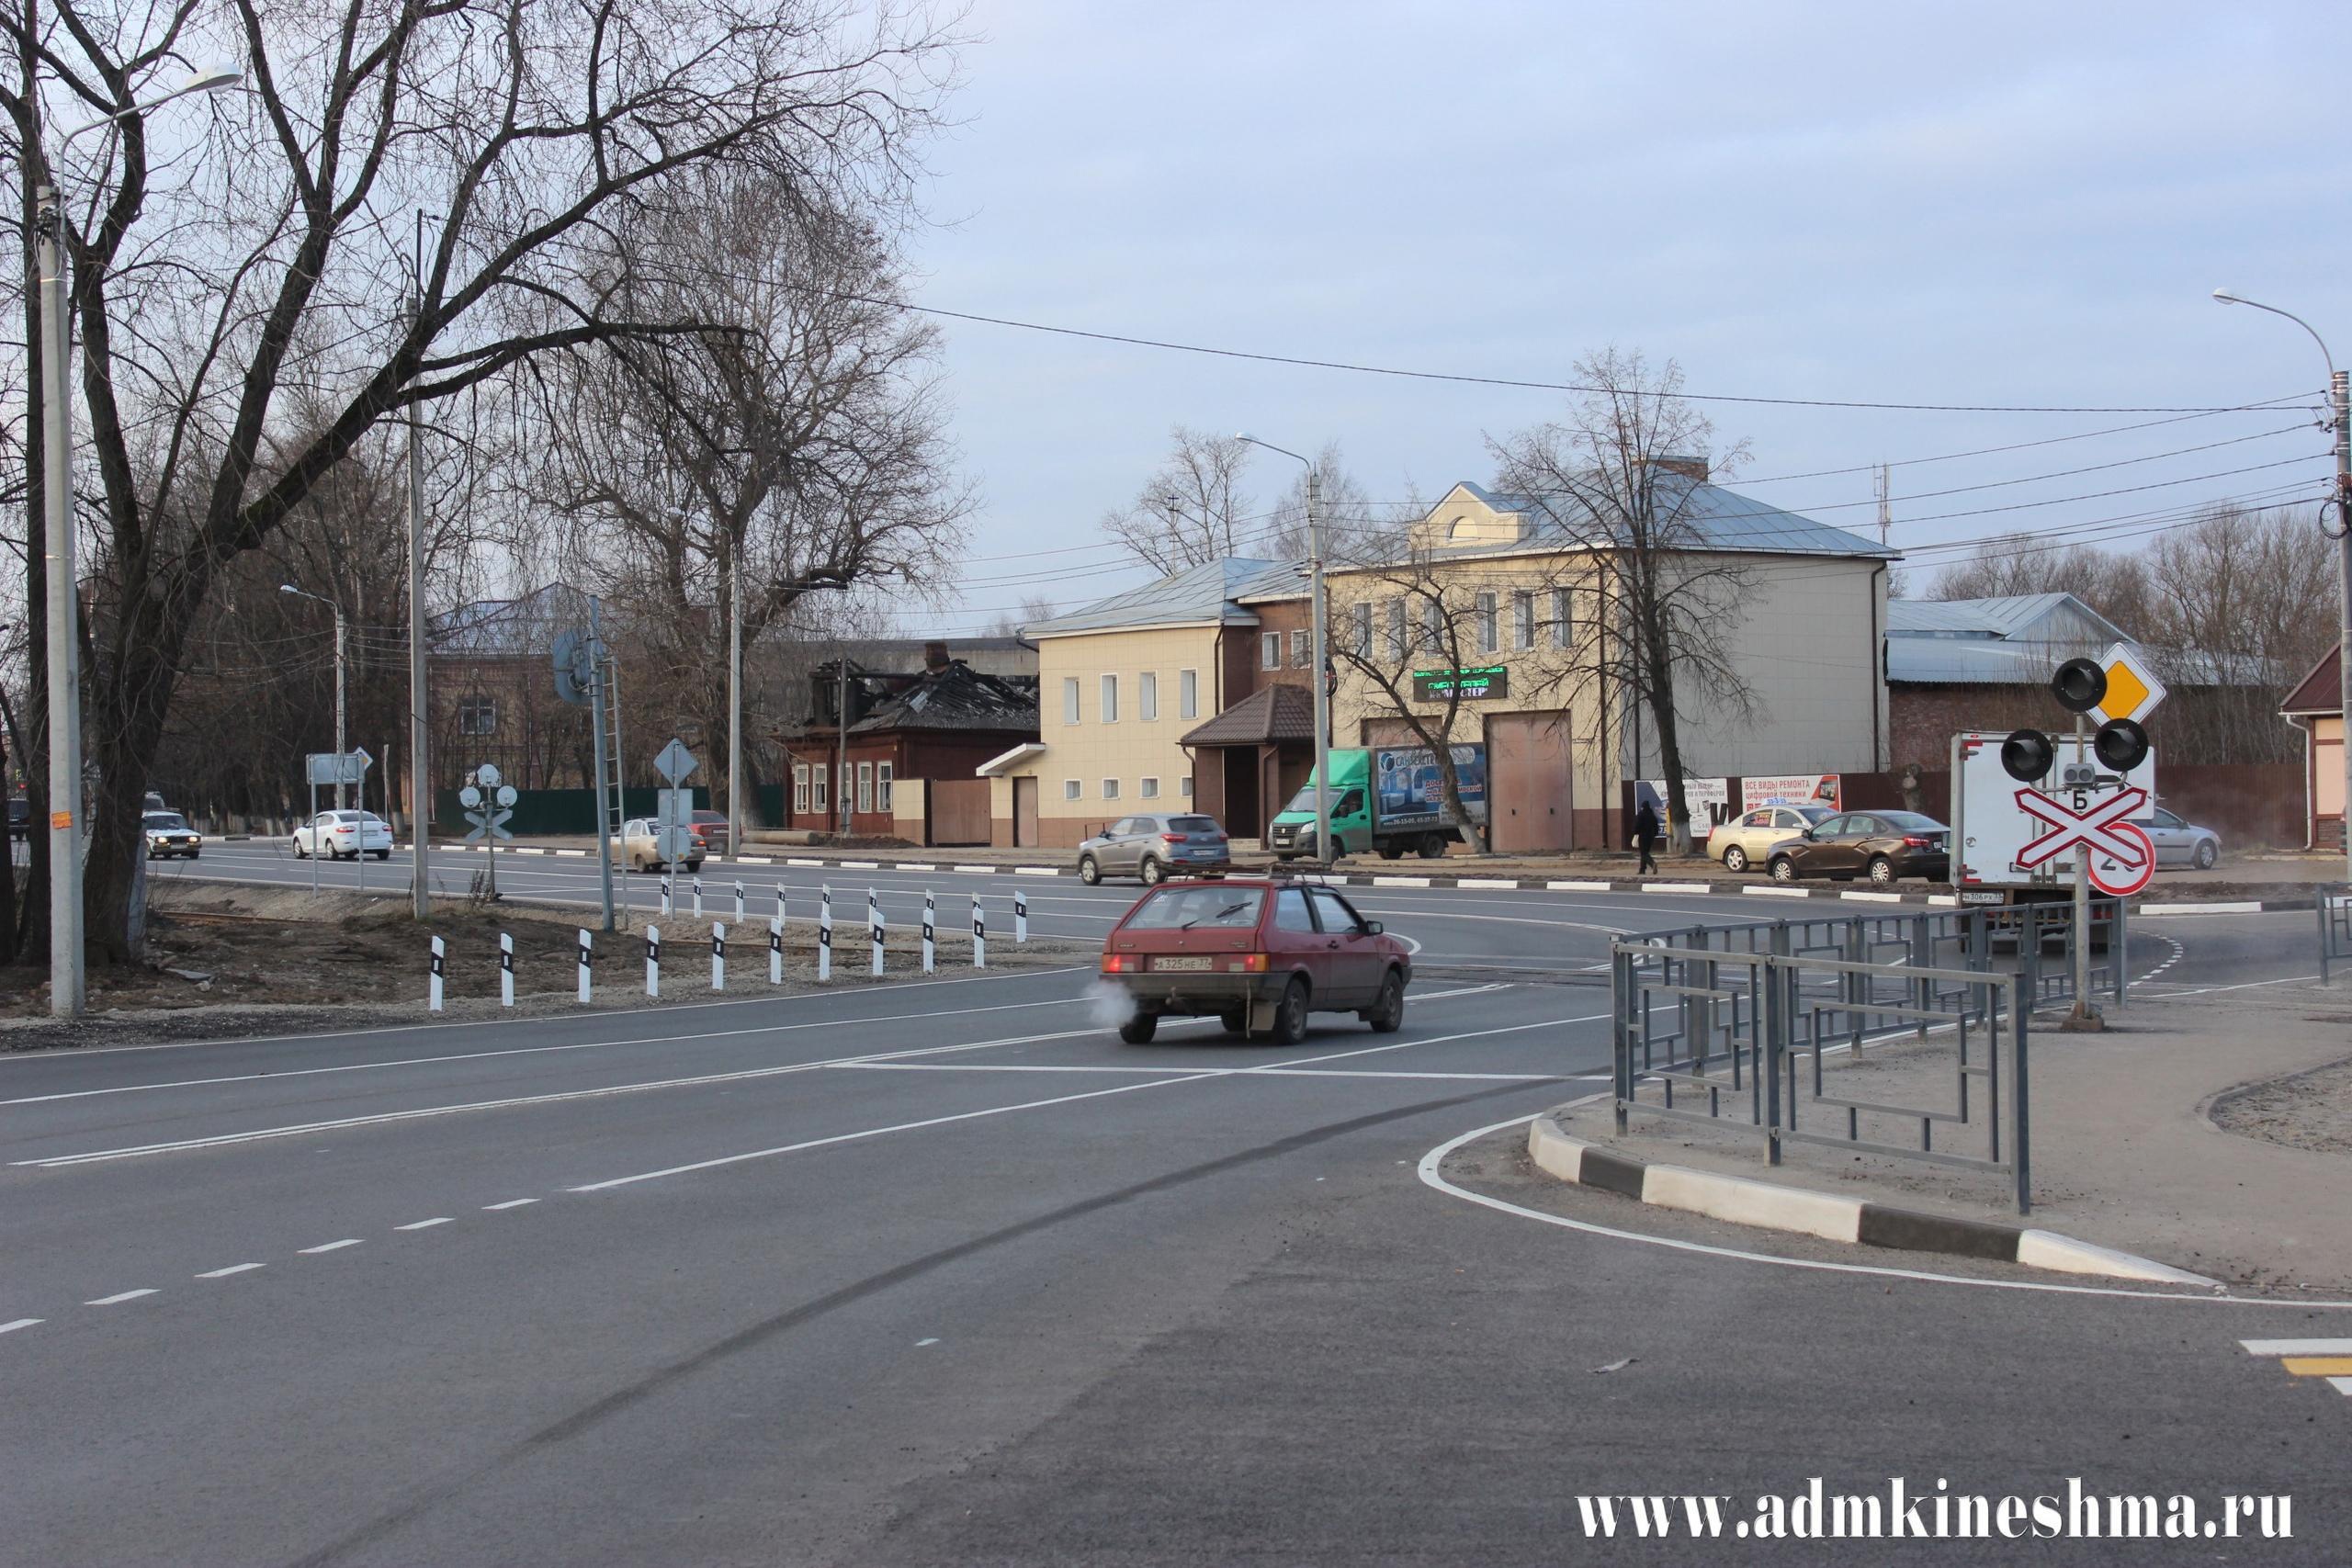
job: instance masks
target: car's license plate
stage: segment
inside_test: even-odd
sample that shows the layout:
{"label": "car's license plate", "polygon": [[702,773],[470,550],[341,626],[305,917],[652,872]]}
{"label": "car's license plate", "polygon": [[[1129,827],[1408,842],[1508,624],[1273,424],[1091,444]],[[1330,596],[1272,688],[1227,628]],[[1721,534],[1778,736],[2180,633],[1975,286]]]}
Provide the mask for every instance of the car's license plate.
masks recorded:
{"label": "car's license plate", "polygon": [[1162,956],[1152,959],[1152,967],[1159,971],[1205,971],[1211,967],[1211,960],[1204,956]]}

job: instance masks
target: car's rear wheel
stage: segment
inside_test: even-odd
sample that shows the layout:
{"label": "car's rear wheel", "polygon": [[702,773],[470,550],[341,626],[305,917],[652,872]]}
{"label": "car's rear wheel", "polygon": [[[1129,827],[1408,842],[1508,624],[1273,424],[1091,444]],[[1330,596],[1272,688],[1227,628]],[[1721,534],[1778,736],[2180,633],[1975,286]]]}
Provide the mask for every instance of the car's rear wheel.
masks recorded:
{"label": "car's rear wheel", "polygon": [[1436,859],[1444,857],[1448,841],[1444,836],[1436,833],[1423,835],[1417,846],[1417,852],[1419,857],[1425,859]]}
{"label": "car's rear wheel", "polygon": [[1770,862],[1769,869],[1771,879],[1777,883],[1788,884],[1795,882],[1798,878],[1796,868],[1792,861],[1785,857],[1779,857]]}
{"label": "car's rear wheel", "polygon": [[1133,1044],[1148,1043],[1154,1040],[1159,1015],[1148,1010],[1139,1011],[1120,1026],[1119,1034],[1124,1042]]}
{"label": "car's rear wheel", "polygon": [[390,849],[377,852],[371,852],[379,862],[389,860],[390,852]]}
{"label": "car's rear wheel", "polygon": [[1309,1010],[1309,987],[1304,977],[1293,976],[1276,1006],[1271,1037],[1276,1044],[1290,1045],[1299,1043],[1306,1032]]}
{"label": "car's rear wheel", "polygon": [[1219,1021],[1226,1033],[1236,1036],[1246,1035],[1248,1019],[1247,1010],[1227,1011],[1219,1015]]}
{"label": "car's rear wheel", "polygon": [[1139,879],[1146,886],[1155,886],[1164,880],[1166,874],[1163,864],[1157,857],[1147,855],[1141,860],[1138,871]]}
{"label": "car's rear wheel", "polygon": [[1884,856],[1874,856],[1869,863],[1868,870],[1869,880],[1875,886],[1890,886],[1897,880],[1897,874],[1890,859]]}
{"label": "car's rear wheel", "polygon": [[2218,844],[2211,839],[2199,842],[2194,853],[2193,864],[2196,869],[2204,870],[2212,868],[2218,862]]}
{"label": "car's rear wheel", "polygon": [[1365,1016],[1372,1029],[1378,1032],[1394,1032],[1400,1029],[1405,1017],[1405,987],[1402,975],[1392,967],[1385,974],[1374,1006]]}
{"label": "car's rear wheel", "polygon": [[1387,861],[1396,861],[1402,858],[1404,851],[1402,845],[1393,840],[1380,846],[1378,852],[1381,859]]}
{"label": "car's rear wheel", "polygon": [[1748,857],[1743,848],[1736,844],[1725,848],[1722,863],[1726,871],[1736,874],[1747,872],[1749,864]]}
{"label": "car's rear wheel", "polygon": [[1100,866],[1091,855],[1080,856],[1078,869],[1080,881],[1087,886],[1097,886],[1101,881]]}

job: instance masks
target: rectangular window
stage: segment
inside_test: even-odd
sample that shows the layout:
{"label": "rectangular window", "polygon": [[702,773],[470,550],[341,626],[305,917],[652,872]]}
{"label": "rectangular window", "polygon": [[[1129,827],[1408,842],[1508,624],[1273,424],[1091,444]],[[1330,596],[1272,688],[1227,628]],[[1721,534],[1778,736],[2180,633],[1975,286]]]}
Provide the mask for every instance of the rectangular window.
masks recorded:
{"label": "rectangular window", "polygon": [[1120,787],[1120,781],[1115,778],[1106,778],[1102,781],[1102,798],[1107,801],[1119,798]]}
{"label": "rectangular window", "polygon": [[856,810],[860,813],[870,813],[873,809],[874,782],[874,766],[872,762],[860,761],[856,765]]}
{"label": "rectangular window", "polygon": [[1433,653],[1439,650],[1442,644],[1443,610],[1440,601],[1432,596],[1424,603],[1420,619],[1420,646],[1423,650]]}
{"label": "rectangular window", "polygon": [[1180,714],[1182,718],[1191,719],[1198,716],[1198,682],[1196,670],[1186,669],[1180,671]]}
{"label": "rectangular window", "polygon": [[1114,674],[1105,674],[1100,677],[1101,709],[1098,722],[1105,724],[1115,723],[1118,719],[1118,677]]}
{"label": "rectangular window", "polygon": [[1077,677],[1065,678],[1062,683],[1063,700],[1063,722],[1067,725],[1076,725],[1081,722],[1080,706],[1080,682]]}
{"label": "rectangular window", "polygon": [[810,769],[808,763],[796,763],[793,768],[793,809],[796,815],[807,814],[810,808]]}
{"label": "rectangular window", "polygon": [[1572,592],[1566,589],[1554,589],[1550,594],[1550,611],[1553,647],[1565,649],[1573,646],[1574,637],[1572,615],[1573,602]]}
{"label": "rectangular window", "polygon": [[1513,593],[1513,628],[1512,646],[1516,650],[1532,649],[1535,642],[1535,600],[1532,592],[1521,591]]}
{"label": "rectangular window", "polygon": [[458,711],[459,734],[466,736],[490,736],[496,731],[496,704],[494,699],[480,697],[461,698]]}
{"label": "rectangular window", "polygon": [[1156,671],[1144,671],[1138,676],[1137,699],[1137,716],[1140,721],[1155,721],[1159,716]]}
{"label": "rectangular window", "polygon": [[1064,797],[1066,801],[1076,801],[1081,798],[1081,781],[1071,779],[1064,781]]}
{"label": "rectangular window", "polygon": [[1402,658],[1407,650],[1406,607],[1403,599],[1391,599],[1386,604],[1386,655],[1393,659]]}
{"label": "rectangular window", "polygon": [[1295,629],[1290,632],[1290,662],[1293,668],[1307,668],[1310,662],[1311,642],[1311,631],[1307,629]]}
{"label": "rectangular window", "polygon": [[893,796],[894,762],[883,761],[876,765],[876,806],[879,812],[889,813],[894,809]]}
{"label": "rectangular window", "polygon": [[1351,612],[1351,647],[1355,655],[1361,658],[1370,658],[1373,632],[1373,606],[1368,600],[1352,605]]}
{"label": "rectangular window", "polygon": [[1157,798],[1159,794],[1159,780],[1156,777],[1144,777],[1139,782],[1139,795],[1144,798]]}
{"label": "rectangular window", "polygon": [[819,813],[826,812],[829,806],[828,781],[828,764],[819,763],[813,768],[813,810]]}
{"label": "rectangular window", "polygon": [[1282,637],[1279,632],[1267,632],[1261,635],[1261,669],[1270,671],[1281,668],[1282,660]]}
{"label": "rectangular window", "polygon": [[1491,653],[1498,650],[1498,599],[1494,592],[1481,592],[1475,597],[1477,649],[1481,653]]}
{"label": "rectangular window", "polygon": [[1180,779],[1180,795],[1185,798],[1191,798],[1193,793],[1193,777],[1187,775]]}

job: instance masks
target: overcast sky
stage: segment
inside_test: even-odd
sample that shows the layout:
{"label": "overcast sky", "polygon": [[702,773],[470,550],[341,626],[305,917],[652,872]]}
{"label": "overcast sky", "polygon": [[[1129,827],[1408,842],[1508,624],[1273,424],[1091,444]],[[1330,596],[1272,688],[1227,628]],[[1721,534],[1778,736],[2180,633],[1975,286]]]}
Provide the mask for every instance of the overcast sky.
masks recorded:
{"label": "overcast sky", "polygon": [[[2342,67],[2352,59],[2352,6],[2338,5],[1706,6],[1095,3],[978,0],[956,134],[935,150],[913,298],[937,307],[1185,343],[1471,375],[1561,382],[1580,353],[1611,343],[1680,362],[1693,392],[1963,404],[2214,405],[2313,391],[2325,381],[2317,348],[2288,321],[2210,301],[2218,284],[2298,311],[2352,354]],[[1095,525],[1159,463],[1172,423],[1251,432],[1306,451],[1335,439],[1376,499],[1490,477],[1485,438],[1555,415],[1559,395],[1251,364],[948,321],[944,363],[959,445],[981,493],[959,631],[1040,590],[1066,609],[1143,579],[1104,548]],[[1995,456],[1897,468],[1894,543],[1906,547],[2023,528],[2057,534],[2112,518],[2322,481],[2327,438],[2293,412],[2229,413]],[[2159,415],[1904,412],[1724,404],[1713,407],[1720,446],[1747,437],[1753,494],[1845,526],[1872,524],[1869,472],[1766,482],[1773,476],[1917,458],[2163,418]],[[2289,466],[2093,500],[1929,521],[1936,514],[2112,491],[2300,458]],[[2124,466],[1929,500],[1923,493],[2112,463]],[[1291,476],[1268,457],[1253,488],[1270,501]],[[2157,453],[2258,436],[2159,461]]]}

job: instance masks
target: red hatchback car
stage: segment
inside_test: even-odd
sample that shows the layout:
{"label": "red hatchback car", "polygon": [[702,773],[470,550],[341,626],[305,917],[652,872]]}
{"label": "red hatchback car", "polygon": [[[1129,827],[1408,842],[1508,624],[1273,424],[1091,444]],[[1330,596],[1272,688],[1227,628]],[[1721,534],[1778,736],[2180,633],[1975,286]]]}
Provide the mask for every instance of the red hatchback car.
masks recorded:
{"label": "red hatchback car", "polygon": [[1148,1043],[1162,1015],[1217,1016],[1230,1034],[1267,1034],[1283,1045],[1303,1038],[1312,1011],[1352,1012],[1379,1032],[1401,1028],[1411,966],[1409,947],[1362,916],[1337,892],[1321,885],[1229,878],[1219,883],[1167,885],[1145,895],[1107,936],[1100,964],[1102,976],[1128,991],[1136,1010],[1120,1033],[1130,1043]]}

